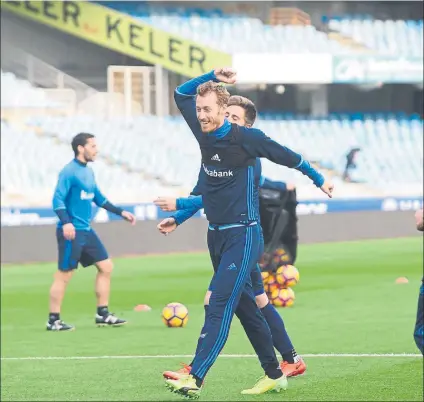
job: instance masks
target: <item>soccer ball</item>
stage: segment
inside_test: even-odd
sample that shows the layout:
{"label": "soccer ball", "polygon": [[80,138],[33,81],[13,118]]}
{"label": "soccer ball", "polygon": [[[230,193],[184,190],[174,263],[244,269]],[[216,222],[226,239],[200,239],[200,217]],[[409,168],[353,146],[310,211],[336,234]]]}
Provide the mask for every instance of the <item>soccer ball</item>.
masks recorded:
{"label": "soccer ball", "polygon": [[182,303],[173,302],[165,306],[162,311],[162,319],[164,323],[167,327],[183,327],[187,324],[188,318],[188,310]]}
{"label": "soccer ball", "polygon": [[292,287],[296,285],[299,281],[299,272],[295,266],[291,265],[281,265],[277,270],[275,275],[277,281],[281,286],[282,287],[286,288],[287,287]]}
{"label": "soccer ball", "polygon": [[270,294],[275,290],[279,288],[279,285],[274,275],[270,273],[267,281],[264,285],[265,292],[268,294]]}
{"label": "soccer ball", "polygon": [[290,288],[283,288],[281,289],[277,289],[272,292],[270,296],[270,300],[273,305],[277,307],[289,307],[293,305],[295,299],[295,295],[293,290]]}
{"label": "soccer ball", "polygon": [[282,248],[278,248],[274,251],[274,255],[281,255],[279,256],[286,254],[286,251]]}
{"label": "soccer ball", "polygon": [[263,271],[262,273],[261,271],[262,280],[265,286],[266,283],[267,284],[270,277],[271,276],[269,272],[265,271]]}
{"label": "soccer ball", "polygon": [[286,264],[290,262],[290,256],[283,248],[279,248],[275,250],[273,258],[273,263],[277,266],[281,265],[282,264]]}

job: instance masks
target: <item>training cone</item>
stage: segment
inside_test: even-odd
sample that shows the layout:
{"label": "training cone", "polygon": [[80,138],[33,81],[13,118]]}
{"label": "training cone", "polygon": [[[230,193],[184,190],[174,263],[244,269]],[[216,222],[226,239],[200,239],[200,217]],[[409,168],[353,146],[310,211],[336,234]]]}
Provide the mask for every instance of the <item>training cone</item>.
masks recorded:
{"label": "training cone", "polygon": [[136,311],[151,311],[151,307],[145,304],[140,304],[134,307],[135,312]]}

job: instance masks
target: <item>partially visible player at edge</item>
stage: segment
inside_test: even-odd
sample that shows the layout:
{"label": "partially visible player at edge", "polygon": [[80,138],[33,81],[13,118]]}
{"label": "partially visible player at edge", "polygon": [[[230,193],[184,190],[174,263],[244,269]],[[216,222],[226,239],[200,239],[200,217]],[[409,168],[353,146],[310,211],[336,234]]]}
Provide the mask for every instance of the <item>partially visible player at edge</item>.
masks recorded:
{"label": "partially visible player at edge", "polygon": [[73,274],[79,263],[84,267],[95,265],[97,269],[97,274],[95,284],[95,291],[97,299],[97,312],[95,316],[95,323],[99,326],[120,326],[127,322],[117,317],[108,310],[111,276],[113,265],[103,244],[91,226],[92,216],[92,202],[110,212],[120,216],[134,225],[136,220],[134,215],[110,203],[100,191],[96,183],[94,173],[88,163],[94,161],[98,152],[95,136],[87,133],[79,133],[73,139],[71,145],[76,157],[62,169],[59,175],[53,198],[53,208],[59,219],[56,231],[56,235],[58,247],[58,270],[55,274],[53,283],[50,290],[50,311],[46,330],[53,331],[67,331],[75,329],[60,319],[61,306],[67,286]]}
{"label": "partially visible player at edge", "polygon": [[[269,301],[268,297],[265,291],[261,274],[261,270],[258,265],[251,275],[251,280],[257,305],[261,310],[270,328],[275,347],[281,355],[283,360],[280,364],[283,373],[288,377],[292,377],[303,374],[306,370],[306,366],[302,358],[298,356],[285,327],[284,321],[273,305]],[[202,199],[201,195],[187,198],[159,197],[154,203],[165,211],[177,211],[176,213],[160,222],[158,228],[162,234],[167,234],[173,232],[176,228],[187,220],[203,207]],[[256,119],[257,111],[253,102],[247,98],[240,96],[231,96],[229,100],[226,115],[229,122],[247,127],[252,127]],[[178,371],[165,371],[163,374],[165,378],[174,379],[179,379],[181,375],[190,373],[191,368],[191,364],[185,365]],[[293,185],[286,185],[280,182],[273,182],[262,177],[259,184],[263,188],[293,188]],[[212,292],[213,280],[206,294],[204,300],[205,316],[209,307],[210,296]],[[201,345],[203,338],[199,337],[197,350]],[[195,195],[198,185],[197,183],[191,194]],[[256,163],[260,164],[260,159],[258,158]]]}
{"label": "partially visible player at edge", "polygon": [[271,332],[255,301],[250,281],[250,275],[263,251],[263,241],[258,223],[258,192],[259,180],[255,178],[256,157],[264,157],[278,164],[297,169],[312,179],[315,185],[331,197],[333,185],[325,180],[301,156],[267,137],[260,130],[243,127],[231,123],[224,118],[230,93],[218,82],[235,83],[235,72],[228,68],[215,70],[187,82],[176,89],[174,98],[179,109],[198,142],[202,153],[202,168],[199,175],[200,191],[202,195],[205,213],[209,222],[208,245],[215,273],[215,282],[205,323],[202,346],[194,358],[190,374],[178,380],[167,380],[166,384],[173,391],[189,397],[199,397],[204,378],[225,345],[235,310],[258,356],[265,374],[252,389],[244,390],[242,394],[262,394],[269,391],[277,391],[287,388],[286,376],[282,373],[272,344]]}
{"label": "partially visible player at edge", "polygon": [[[416,322],[414,332],[414,339],[417,346],[424,356],[424,276],[423,276],[421,285],[420,290],[418,304]],[[421,209],[416,211],[415,215],[416,225],[417,230],[424,231],[424,216],[423,209]]]}

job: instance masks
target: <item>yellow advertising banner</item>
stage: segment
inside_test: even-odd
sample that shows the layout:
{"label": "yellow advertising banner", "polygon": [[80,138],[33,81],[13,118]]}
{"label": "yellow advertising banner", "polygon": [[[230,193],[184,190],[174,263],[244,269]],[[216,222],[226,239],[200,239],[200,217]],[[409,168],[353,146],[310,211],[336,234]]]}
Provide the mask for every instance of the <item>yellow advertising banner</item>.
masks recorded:
{"label": "yellow advertising banner", "polygon": [[189,77],[195,77],[211,70],[217,66],[231,66],[232,60],[231,55],[215,50],[194,42],[155,28],[128,15],[88,1],[1,1],[1,7],[14,13],[115,51],[122,53],[150,64],[158,64],[174,72]]}

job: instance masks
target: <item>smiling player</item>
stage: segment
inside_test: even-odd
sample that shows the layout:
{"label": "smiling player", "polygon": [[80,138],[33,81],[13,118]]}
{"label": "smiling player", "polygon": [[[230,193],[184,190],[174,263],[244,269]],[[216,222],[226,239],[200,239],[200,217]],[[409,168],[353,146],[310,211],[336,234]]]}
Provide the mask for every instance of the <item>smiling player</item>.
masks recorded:
{"label": "smiling player", "polygon": [[176,89],[174,98],[179,109],[199,144],[202,155],[202,167],[199,177],[199,187],[206,215],[209,222],[208,245],[215,274],[214,285],[205,322],[202,346],[195,356],[190,373],[178,380],[167,380],[166,384],[173,391],[189,397],[199,397],[204,378],[225,345],[233,316],[236,312],[258,356],[265,374],[251,389],[242,391],[243,394],[260,394],[270,391],[279,391],[287,387],[286,376],[282,373],[272,345],[272,336],[269,328],[255,301],[250,281],[250,275],[263,251],[263,241],[257,209],[259,180],[255,172],[256,158],[264,157],[278,164],[296,169],[311,178],[315,185],[331,197],[333,186],[319,174],[298,154],[272,140],[259,130],[231,124],[225,117],[229,95],[228,90],[216,82],[235,83],[235,72],[230,69],[218,69],[187,82]]}
{"label": "smiling player", "polygon": [[[283,359],[280,365],[283,372],[287,377],[292,377],[303,374],[306,370],[306,366],[302,358],[298,356],[287,332],[282,318],[275,308],[270,302],[264,288],[260,267],[258,264],[256,268],[251,274],[251,280],[257,305],[261,310],[270,328],[275,348],[279,351]],[[158,226],[159,231],[164,234],[171,232],[201,209],[203,208],[202,196],[195,197],[183,198],[176,199],[171,197],[161,197],[155,200],[155,204],[165,211],[178,211],[172,216],[163,220]],[[256,119],[257,113],[256,108],[253,102],[246,98],[241,96],[231,96],[228,102],[226,117],[228,121],[245,127],[252,127]],[[177,371],[165,371],[163,374],[165,378],[174,379],[178,379],[183,375],[189,373],[191,369],[191,364],[190,364]],[[284,183],[271,181],[262,177],[260,181],[262,188],[288,188]],[[209,301],[213,288],[214,279],[213,278],[204,299],[205,317],[209,308]],[[203,338],[199,337],[197,349],[200,349]],[[192,193],[196,193],[197,184]],[[260,158],[255,162],[260,165]]]}

